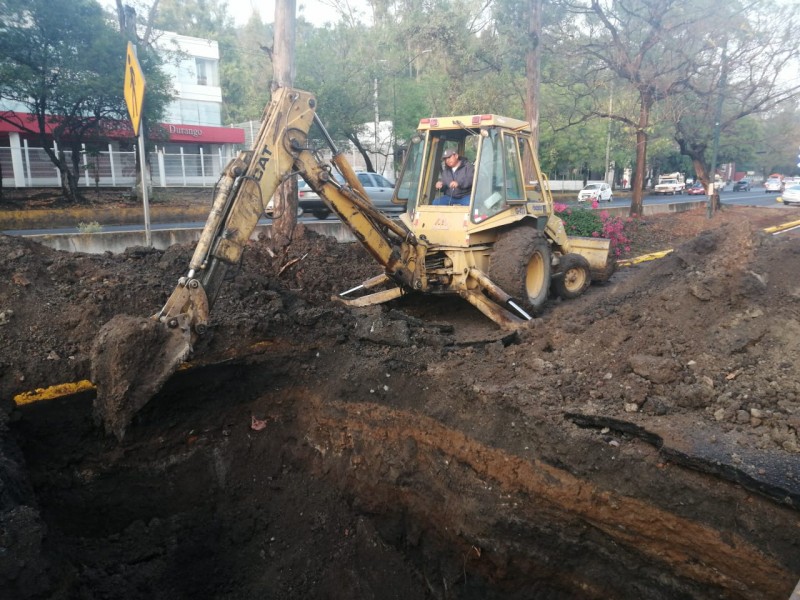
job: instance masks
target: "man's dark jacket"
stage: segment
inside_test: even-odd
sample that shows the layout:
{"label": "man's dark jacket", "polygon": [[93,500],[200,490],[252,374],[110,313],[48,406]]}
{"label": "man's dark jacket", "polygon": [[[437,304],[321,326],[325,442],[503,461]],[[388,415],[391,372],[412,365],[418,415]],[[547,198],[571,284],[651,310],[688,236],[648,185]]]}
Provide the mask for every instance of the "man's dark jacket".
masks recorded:
{"label": "man's dark jacket", "polygon": [[[444,166],[440,179],[443,184],[442,191],[453,198],[461,198],[470,195],[474,174],[474,167],[463,157],[459,157],[459,162],[454,173],[450,167]],[[450,183],[455,180],[458,187],[454,189],[449,188]]]}

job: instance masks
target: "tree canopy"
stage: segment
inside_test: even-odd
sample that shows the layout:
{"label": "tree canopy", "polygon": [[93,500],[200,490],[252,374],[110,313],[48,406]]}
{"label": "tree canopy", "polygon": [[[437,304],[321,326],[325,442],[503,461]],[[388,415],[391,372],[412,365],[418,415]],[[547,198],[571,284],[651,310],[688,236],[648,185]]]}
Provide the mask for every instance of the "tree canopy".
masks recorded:
{"label": "tree canopy", "polygon": [[[366,124],[374,122],[376,106],[382,120],[393,120],[398,145],[411,136],[421,116],[492,112],[522,119],[538,113],[541,164],[552,178],[604,178],[609,161],[619,182],[624,168],[634,171],[634,192],[663,170],[694,170],[699,178],[708,177],[714,147],[719,162],[735,162],[744,170],[795,173],[797,97],[800,81],[798,23],[792,9],[774,0],[720,3],[715,0],[559,0],[541,4],[541,31],[532,36],[529,17],[540,0],[370,0],[359,13],[347,2],[330,3],[340,11],[334,20],[318,27],[298,17],[295,84],[318,95],[321,117],[337,140],[369,145]],[[272,74],[273,25],[255,13],[239,24],[234,23],[225,0],[137,0],[137,8],[148,27],[214,39],[219,42],[223,116],[227,124],[259,119],[269,97]],[[101,18],[96,10],[80,27],[73,18],[79,11],[91,11],[92,0],[78,0],[67,7],[46,5],[53,21],[79,32],[62,47],[113,46],[100,28],[96,36],[84,36],[89,21]],[[5,15],[36,14],[43,1],[0,0]],[[4,91],[13,88],[18,97],[37,97],[19,83],[22,72],[11,70],[2,82]],[[541,87],[530,95],[530,50],[539,48]],[[36,79],[32,70],[25,85],[49,89],[65,79]],[[96,80],[98,94],[120,88],[109,80]],[[72,51],[51,59],[63,62],[82,53]],[[635,194],[632,213],[640,208]],[[118,115],[124,114],[117,94]],[[42,45],[55,55],[62,51]]]}
{"label": "tree canopy", "polygon": [[[5,108],[0,114],[0,119],[9,122],[39,140],[62,176],[62,186],[67,197],[75,201],[79,200],[78,175],[83,143],[103,141],[110,130],[119,130],[119,121],[127,118],[123,86],[127,42],[109,17],[94,0],[74,0],[68,3],[43,0],[0,0],[0,100]],[[144,108],[146,115],[155,121],[159,118],[168,99],[167,83],[159,73],[157,56],[144,50],[138,58],[149,83]],[[20,117],[21,112],[29,114],[29,119]]]}

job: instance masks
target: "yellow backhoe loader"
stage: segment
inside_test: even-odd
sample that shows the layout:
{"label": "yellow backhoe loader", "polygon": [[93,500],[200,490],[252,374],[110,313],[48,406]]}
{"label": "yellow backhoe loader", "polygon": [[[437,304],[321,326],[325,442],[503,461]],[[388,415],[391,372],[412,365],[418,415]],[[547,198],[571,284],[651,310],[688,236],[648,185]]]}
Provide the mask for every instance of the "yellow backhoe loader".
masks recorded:
{"label": "yellow backhoe loader", "polygon": [[[98,388],[97,414],[108,430],[121,438],[132,416],[142,407],[189,354],[193,344],[207,329],[212,307],[228,268],[237,265],[258,221],[278,185],[298,174],[321,196],[383,268],[383,273],[340,295],[340,300],[354,307],[382,303],[407,293],[458,294],[504,329],[523,326],[545,304],[550,290],[567,299],[582,294],[593,280],[606,280],[613,270],[608,239],[567,237],[562,220],[553,213],[552,197],[532,147],[528,122],[489,114],[423,119],[411,143],[392,200],[408,207],[397,222],[373,207],[353,170],[318,119],[314,95],[295,89],[277,89],[263,116],[262,127],[252,149],[242,153],[227,166],[219,182],[210,214],[188,267],[164,307],[151,320],[117,316],[102,328],[93,348],[93,379]],[[435,205],[443,155],[449,149],[475,163],[469,206]],[[333,157],[328,162],[308,141],[312,124],[317,126]],[[522,168],[525,160],[532,164],[534,183],[526,185]],[[338,183],[331,170],[340,171],[345,183]]]}

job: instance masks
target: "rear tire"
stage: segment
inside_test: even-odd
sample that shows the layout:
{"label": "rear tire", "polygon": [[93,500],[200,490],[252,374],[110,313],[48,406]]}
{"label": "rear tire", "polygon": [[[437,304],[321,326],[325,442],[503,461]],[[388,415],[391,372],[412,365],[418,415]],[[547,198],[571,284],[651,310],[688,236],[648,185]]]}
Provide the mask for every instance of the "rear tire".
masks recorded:
{"label": "rear tire", "polygon": [[552,287],[555,294],[564,299],[575,299],[584,293],[591,283],[591,269],[588,261],[584,256],[573,253],[564,255],[561,259],[558,272],[553,275],[552,280]]}
{"label": "rear tire", "polygon": [[312,211],[312,215],[316,218],[322,220],[326,219],[331,213],[331,211],[327,209],[313,209]]}
{"label": "rear tire", "polygon": [[504,291],[520,302],[523,308],[539,311],[546,303],[551,282],[551,254],[549,245],[542,233],[530,226],[520,225],[499,233],[492,252],[488,274],[490,279]]}

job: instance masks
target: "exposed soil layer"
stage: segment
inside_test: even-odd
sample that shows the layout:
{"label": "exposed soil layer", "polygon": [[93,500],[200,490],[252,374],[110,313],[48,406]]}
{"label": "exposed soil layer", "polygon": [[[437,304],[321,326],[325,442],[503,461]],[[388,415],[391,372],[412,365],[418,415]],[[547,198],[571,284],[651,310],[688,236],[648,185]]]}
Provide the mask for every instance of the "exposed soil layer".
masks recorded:
{"label": "exposed soil layer", "polygon": [[760,228],[800,218],[792,209],[727,209],[709,221],[701,211],[648,219],[639,226],[638,252],[677,247],[664,259],[624,269],[577,300],[549,303],[541,317],[514,334],[503,333],[460,298],[408,297],[372,309],[350,310],[329,298],[378,272],[371,258],[358,246],[342,245],[298,228],[288,254],[271,257],[265,240],[254,243],[213,309],[214,324],[191,360],[136,417],[120,443],[93,421],[93,391],[15,408],[12,398],[23,391],[90,378],[89,352],[100,328],[116,314],[147,316],[161,307],[186,267],[192,248],[132,249],[121,255],[94,256],[59,253],[20,239],[0,236],[0,441],[0,586],[14,598],[721,598],[788,598],[800,574],[800,371],[794,366],[800,349],[800,238],[796,231],[768,237]]}

